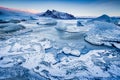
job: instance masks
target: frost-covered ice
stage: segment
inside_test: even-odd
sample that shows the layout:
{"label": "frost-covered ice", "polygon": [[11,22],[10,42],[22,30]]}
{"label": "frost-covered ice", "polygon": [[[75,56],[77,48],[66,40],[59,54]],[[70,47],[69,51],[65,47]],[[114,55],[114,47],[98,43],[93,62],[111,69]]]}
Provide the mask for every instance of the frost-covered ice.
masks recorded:
{"label": "frost-covered ice", "polygon": [[95,26],[93,27],[92,28],[88,33],[87,31],[87,35],[85,39],[86,40],[91,43],[94,44],[98,45],[102,45],[103,43],[103,45],[112,46],[113,43],[119,43],[120,41],[120,30],[119,26],[116,26],[115,24],[103,22],[95,22]]}
{"label": "frost-covered ice", "polygon": [[0,24],[0,32],[3,33],[7,33],[17,31],[23,29],[24,29],[26,28],[22,25],[12,23],[8,23],[6,24]]}
{"label": "frost-covered ice", "polygon": [[59,22],[56,27],[57,31],[58,30],[69,32],[74,32],[72,33],[77,32],[84,32],[84,33],[90,30],[91,28],[87,26],[81,27],[77,27],[77,25],[73,25],[75,24],[71,25],[66,23],[60,22]]}
{"label": "frost-covered ice", "polygon": [[51,18],[45,18],[43,19],[38,19],[40,20],[36,23],[39,25],[56,25],[57,23],[57,21]]}
{"label": "frost-covered ice", "polygon": [[77,21],[77,26],[83,26],[83,24],[79,21]]}
{"label": "frost-covered ice", "polygon": [[113,44],[116,48],[120,49],[120,43],[113,43]]}
{"label": "frost-covered ice", "polygon": [[80,56],[80,51],[78,50],[73,50],[69,47],[65,47],[61,50],[66,54],[70,54],[76,56]]}
{"label": "frost-covered ice", "polygon": [[[59,23],[58,24],[53,26],[45,25],[39,25],[35,24],[40,20],[29,20],[27,21],[18,23],[17,25],[20,24],[26,27],[27,28],[19,31],[16,31],[13,36],[5,40],[1,40],[0,43],[0,79],[6,80],[4,79],[18,80],[16,79],[23,80],[75,80],[86,80],[103,79],[109,80],[113,79],[118,80],[120,75],[120,60],[119,49],[106,47],[107,46],[98,46],[92,45],[88,43],[84,40],[84,38],[90,42],[91,41],[98,44],[103,43],[108,45],[117,46],[115,47],[119,48],[119,43],[116,41],[119,41],[119,27],[113,24],[101,22],[96,22],[94,26],[89,25],[85,25],[81,27],[77,27],[76,25],[77,21],[59,20],[55,20]],[[62,31],[57,30],[62,28]],[[112,33],[109,32],[112,31]],[[59,24],[59,29],[58,27]]]}
{"label": "frost-covered ice", "polygon": [[[9,67],[17,65],[20,65],[27,69],[32,70],[35,72],[33,73],[37,73],[45,77],[53,80],[57,78],[58,79],[64,80],[65,79],[74,79],[72,78],[81,79],[92,79],[97,78],[97,79],[101,78],[106,79],[113,79],[111,78],[120,79],[117,76],[120,76],[119,70],[120,68],[116,65],[119,65],[119,56],[117,52],[112,54],[111,55],[111,51],[101,50],[93,50],[86,54],[79,57],[70,57],[64,56],[59,63],[55,64],[56,62],[54,55],[50,53],[38,53],[34,54],[32,53],[13,56],[5,57],[1,61],[0,63],[2,68],[4,63],[4,67]],[[115,75],[116,77],[112,77],[111,75]],[[113,57],[108,57],[111,56]],[[117,59],[118,57],[118,61]]]}
{"label": "frost-covered ice", "polygon": [[[26,27],[20,24],[8,23],[5,24],[0,24],[0,39],[3,40],[4,40],[11,37],[11,36],[19,34],[24,33],[28,31],[30,31],[25,29]],[[23,30],[23,31],[22,32],[22,30]],[[16,32],[17,32],[17,33],[16,34]]]}

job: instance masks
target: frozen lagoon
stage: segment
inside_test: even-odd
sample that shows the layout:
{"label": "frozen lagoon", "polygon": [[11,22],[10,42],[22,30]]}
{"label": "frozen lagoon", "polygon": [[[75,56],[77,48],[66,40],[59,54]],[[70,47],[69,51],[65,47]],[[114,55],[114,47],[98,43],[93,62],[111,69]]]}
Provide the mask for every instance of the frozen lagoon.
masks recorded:
{"label": "frozen lagoon", "polygon": [[[35,24],[40,21],[25,21],[27,22],[18,23],[23,25],[27,28],[25,30],[16,32],[14,34],[18,33],[17,34],[19,35],[15,35],[10,38],[6,40],[0,41],[0,66],[1,68],[0,79],[14,79],[18,78],[15,76],[19,76],[21,79],[24,78],[20,76],[25,76],[24,80],[29,79],[25,74],[32,75],[30,79],[33,80],[31,79],[39,80],[40,78],[44,80],[50,79],[55,80],[59,80],[80,79],[100,79],[98,78],[105,79],[119,79],[119,60],[120,62],[119,55],[119,50],[113,47],[111,47],[100,45],[102,46],[93,45],[85,41],[84,38],[86,34],[83,32],[76,32],[60,31],[55,28],[55,27],[59,25],[46,25],[42,24],[42,25]],[[69,26],[70,25],[75,26],[77,21],[75,20],[62,20],[62,22],[68,25]],[[16,72],[15,74],[11,74],[10,72],[12,69],[12,72]],[[57,20],[58,24],[61,20]],[[29,71],[24,71],[24,68]],[[16,68],[20,69],[21,71],[17,70]],[[3,71],[7,69],[9,70],[7,71]],[[31,30],[30,32],[26,30]],[[18,72],[15,71],[20,71]]]}

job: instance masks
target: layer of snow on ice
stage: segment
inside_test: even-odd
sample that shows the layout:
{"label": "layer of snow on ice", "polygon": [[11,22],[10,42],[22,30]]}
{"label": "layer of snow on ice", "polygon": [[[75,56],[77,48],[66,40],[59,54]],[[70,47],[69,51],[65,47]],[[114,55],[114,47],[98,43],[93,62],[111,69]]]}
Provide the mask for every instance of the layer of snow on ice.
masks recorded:
{"label": "layer of snow on ice", "polygon": [[[0,41],[0,79],[12,78],[14,79],[19,76],[15,75],[15,74],[19,74],[23,73],[29,77],[25,70],[21,69],[20,67],[26,68],[28,70],[27,71],[35,73],[35,74],[31,74],[31,76],[37,76],[35,75],[38,74],[38,76],[42,76],[47,79],[55,80],[59,79],[60,80],[86,80],[91,79],[89,80],[100,79],[104,79],[109,80],[114,79],[118,80],[120,75],[120,68],[119,66],[120,62],[120,58],[119,51],[115,50],[92,50],[85,54],[81,54],[80,49],[81,45],[80,44],[78,49],[74,48],[76,46],[77,46],[74,42],[70,43],[62,44],[60,43],[58,44],[54,43],[58,40],[57,38],[52,36],[52,37],[48,34],[49,32],[46,31],[42,33],[39,28],[33,27],[33,32],[29,34],[26,34],[12,37],[7,40]],[[94,27],[90,27],[93,28],[87,33],[86,40],[97,43],[99,42],[102,43],[109,45],[114,44],[114,46],[119,47],[119,37],[120,31],[119,27],[113,24],[106,23],[102,22],[96,22]],[[68,31],[72,31],[72,28],[75,27],[74,25],[70,26],[70,25],[66,27],[66,23],[65,26],[63,25],[66,28],[65,31],[70,30]],[[44,34],[52,38],[49,39],[47,38],[45,38]],[[40,78],[41,79],[34,79],[37,80],[45,80]],[[55,38],[54,39],[54,41],[50,40],[50,39]],[[54,48],[55,44],[56,44],[57,48]],[[57,46],[58,45],[62,45],[62,47]],[[43,30],[47,30],[44,27]],[[50,26],[49,29],[51,29],[52,28]],[[39,32],[34,32],[37,30]],[[18,67],[17,69],[13,67]],[[22,78],[24,78],[23,76],[22,74]],[[50,32],[54,33],[53,31]],[[86,28],[87,27],[82,26]],[[62,41],[65,42],[65,40]]]}
{"label": "layer of snow on ice", "polygon": [[52,47],[51,41],[48,39],[45,38],[41,40],[40,44],[42,45],[43,49],[48,49]]}
{"label": "layer of snow on ice", "polygon": [[58,30],[69,32],[86,32],[90,30],[91,28],[89,26],[79,27],[75,26],[77,25],[71,25],[61,22],[59,22],[56,27],[57,31]]}
{"label": "layer of snow on ice", "polygon": [[[20,41],[18,37],[18,39],[10,39],[5,42],[7,44],[17,41],[17,43],[13,44],[13,52],[10,53],[7,49],[9,48],[3,47],[3,48],[7,50],[6,52],[8,55],[3,54],[4,56],[1,55],[0,60],[0,67],[12,67],[16,65],[19,66],[19,65],[30,70],[35,70],[33,71],[45,77],[49,78],[53,80],[56,79],[52,76],[56,76],[56,78],[64,79],[73,79],[75,76],[77,80],[78,79],[88,79],[88,78],[92,79],[100,77],[104,78],[108,78],[112,76],[110,75],[120,76],[119,69],[120,69],[117,65],[119,64],[119,55],[117,55],[117,53],[110,52],[106,50],[93,50],[89,52],[86,54],[79,56],[80,54],[79,50],[75,49],[71,49],[70,47],[65,47],[61,50],[66,54],[75,55],[73,56],[63,56],[58,63],[56,60],[56,58],[54,54],[50,52],[46,54],[43,48],[45,47],[40,43],[43,42],[47,42],[48,45],[49,43],[49,39],[37,40],[33,38],[32,39],[32,40],[25,42],[28,38],[22,37],[26,40],[20,39]],[[19,53],[19,48],[22,53],[21,53],[18,55],[15,54],[18,53]],[[3,51],[5,50],[0,50],[0,52]],[[48,48],[47,46],[46,48]],[[75,57],[76,56],[78,57]],[[2,57],[4,58],[1,58]],[[111,65],[113,66],[110,66]]]}
{"label": "layer of snow on ice", "polygon": [[6,33],[17,31],[23,29],[25,29],[25,27],[19,24],[9,23],[5,23],[7,24],[0,24],[0,30],[1,32]]}
{"label": "layer of snow on ice", "polygon": [[36,23],[38,24],[41,25],[56,25],[57,23],[57,21],[51,18],[43,18],[38,20],[40,21]]}
{"label": "layer of snow on ice", "polygon": [[120,49],[120,43],[115,43],[113,44],[116,48]]}
{"label": "layer of snow on ice", "polygon": [[77,21],[77,26],[82,26],[84,25],[80,22],[82,21]]}
{"label": "layer of snow on ice", "polygon": [[93,27],[92,28],[88,33],[87,31],[87,35],[85,39],[86,40],[91,43],[94,44],[101,45],[102,44],[106,45],[111,46],[112,43],[118,43],[120,40],[120,28],[117,26],[111,23],[101,22],[95,22],[94,24],[96,25]]}
{"label": "layer of snow on ice", "polygon": [[66,54],[70,54],[76,56],[80,56],[80,51],[78,50],[73,50],[69,47],[65,47],[61,50]]}

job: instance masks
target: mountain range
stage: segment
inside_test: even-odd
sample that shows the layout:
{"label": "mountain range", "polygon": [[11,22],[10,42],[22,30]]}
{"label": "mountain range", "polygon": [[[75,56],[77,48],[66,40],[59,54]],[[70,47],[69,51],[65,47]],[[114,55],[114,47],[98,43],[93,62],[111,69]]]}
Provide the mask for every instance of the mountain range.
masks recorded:
{"label": "mountain range", "polygon": [[46,12],[35,14],[28,12],[15,9],[10,8],[0,7],[0,19],[4,19],[2,18],[7,19],[5,18],[10,19],[14,19],[12,18],[17,19],[35,19],[39,17],[49,17],[59,19],[75,19],[77,18],[72,15],[68,13],[58,11],[54,10],[50,11],[51,10],[47,10]]}

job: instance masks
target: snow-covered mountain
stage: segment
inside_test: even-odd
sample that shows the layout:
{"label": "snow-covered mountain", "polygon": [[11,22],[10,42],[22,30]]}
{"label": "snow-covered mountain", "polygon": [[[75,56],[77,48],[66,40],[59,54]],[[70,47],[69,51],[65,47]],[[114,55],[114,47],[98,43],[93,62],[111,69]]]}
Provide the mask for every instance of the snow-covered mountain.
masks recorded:
{"label": "snow-covered mountain", "polygon": [[0,19],[3,20],[17,19],[19,20],[24,19],[33,19],[34,17],[34,20],[37,16],[35,14],[28,12],[15,9],[10,8],[0,7]]}
{"label": "snow-covered mountain", "polygon": [[48,10],[45,12],[37,14],[38,15],[41,17],[50,17],[58,19],[74,19],[76,18],[72,15],[64,12],[60,12],[55,10],[50,11],[52,10]]}
{"label": "snow-covered mountain", "polygon": [[103,15],[102,15],[98,17],[91,20],[90,21],[90,22],[99,21],[111,23],[118,24],[118,19],[114,17],[111,17],[105,14]]}

